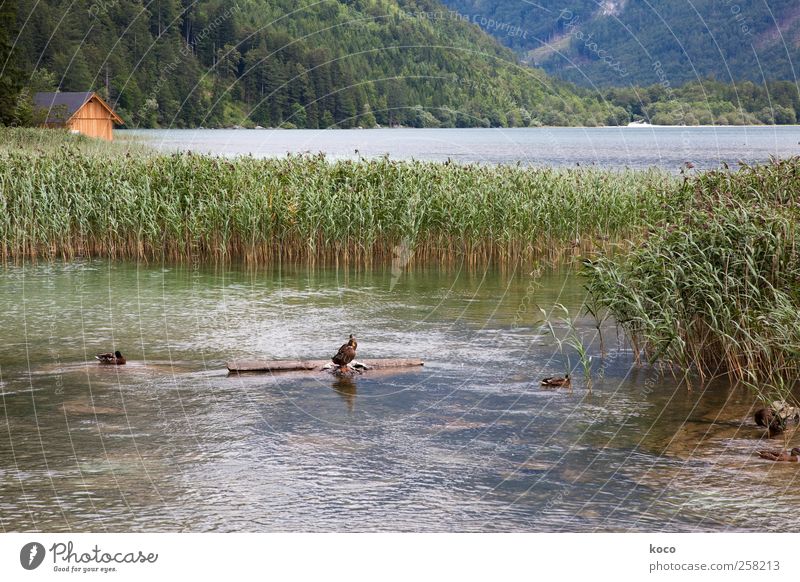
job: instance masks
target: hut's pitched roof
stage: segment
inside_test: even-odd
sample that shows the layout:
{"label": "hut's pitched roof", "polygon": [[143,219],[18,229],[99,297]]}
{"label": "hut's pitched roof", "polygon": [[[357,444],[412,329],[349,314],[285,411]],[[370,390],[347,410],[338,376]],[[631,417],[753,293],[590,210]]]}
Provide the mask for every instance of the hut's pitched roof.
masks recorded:
{"label": "hut's pitched roof", "polygon": [[125,122],[115,113],[108,104],[93,92],[41,92],[34,95],[34,104],[37,109],[42,109],[47,111],[46,124],[63,124],[73,117],[78,110],[94,97],[110,112],[115,122],[121,124]]}

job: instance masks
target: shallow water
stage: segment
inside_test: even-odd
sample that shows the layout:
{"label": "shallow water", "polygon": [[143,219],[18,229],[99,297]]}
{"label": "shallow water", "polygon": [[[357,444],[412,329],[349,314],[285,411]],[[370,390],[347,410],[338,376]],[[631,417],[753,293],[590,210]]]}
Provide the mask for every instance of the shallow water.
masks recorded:
{"label": "shallow water", "polygon": [[689,160],[699,169],[719,167],[723,162],[735,167],[741,161],[751,163],[767,161],[771,156],[784,157],[800,154],[800,126],[714,127],[649,127],[473,129],[400,129],[336,130],[122,130],[119,135],[142,139],[154,146],[168,151],[189,150],[227,156],[250,155],[257,157],[283,156],[288,153],[323,152],[333,159],[353,159],[389,155],[393,158],[438,161],[451,160],[464,163],[513,164],[540,166],[557,166],[594,165],[605,168],[646,168],[654,166],[676,173]]}
{"label": "shallow water", "polygon": [[[591,320],[579,319],[578,328],[596,358],[591,392],[577,369],[573,390],[544,390],[540,378],[578,363],[574,352],[561,353],[539,324],[538,306],[549,309],[559,301],[577,315],[583,298],[580,282],[569,266],[537,277],[526,271],[493,269],[339,270],[206,268],[93,262],[7,267],[0,273],[1,339],[0,366],[0,525],[4,531],[637,531],[796,530],[797,524],[796,466],[754,459],[761,435],[749,418],[753,397],[743,389],[720,384],[690,390],[646,367],[637,367],[611,327],[605,330],[606,356],[601,357]],[[224,361],[237,357],[322,358],[331,355],[351,332],[359,336],[359,357],[424,357],[425,367],[386,375],[366,373],[349,382],[318,374],[227,376]],[[93,353],[120,348],[131,362],[121,368],[94,363]]]}

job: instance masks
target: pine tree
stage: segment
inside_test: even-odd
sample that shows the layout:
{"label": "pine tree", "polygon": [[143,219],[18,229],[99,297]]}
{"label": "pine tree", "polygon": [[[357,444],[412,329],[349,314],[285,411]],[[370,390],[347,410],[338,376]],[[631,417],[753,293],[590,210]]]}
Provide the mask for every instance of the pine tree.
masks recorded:
{"label": "pine tree", "polygon": [[16,51],[14,49],[14,42],[17,36],[17,3],[13,0],[4,0],[0,5],[0,123],[7,125],[16,122],[19,95],[22,86]]}

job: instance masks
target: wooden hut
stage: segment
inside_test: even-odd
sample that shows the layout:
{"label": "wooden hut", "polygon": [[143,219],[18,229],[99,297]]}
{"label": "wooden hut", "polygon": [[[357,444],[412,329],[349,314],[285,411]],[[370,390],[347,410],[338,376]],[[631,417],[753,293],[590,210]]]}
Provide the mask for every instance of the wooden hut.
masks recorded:
{"label": "wooden hut", "polygon": [[109,140],[113,140],[113,124],[124,124],[123,120],[115,113],[109,105],[94,92],[57,92],[55,93],[36,93],[34,97],[34,104],[37,111],[42,117],[42,124],[47,127],[65,127],[74,132],[93,137]]}

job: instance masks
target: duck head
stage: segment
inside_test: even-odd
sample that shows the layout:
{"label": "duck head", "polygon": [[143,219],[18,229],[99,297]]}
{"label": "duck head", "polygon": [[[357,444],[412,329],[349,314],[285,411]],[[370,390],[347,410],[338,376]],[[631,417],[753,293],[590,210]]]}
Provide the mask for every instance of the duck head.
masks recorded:
{"label": "duck head", "polygon": [[768,408],[761,408],[754,413],[754,419],[757,425],[764,427],[769,427],[772,422],[774,418],[774,414],[772,410]]}
{"label": "duck head", "polygon": [[118,350],[114,352],[114,356],[119,359],[123,358],[122,357],[122,355],[120,351]]}

